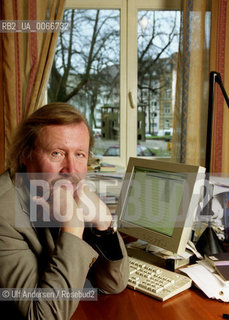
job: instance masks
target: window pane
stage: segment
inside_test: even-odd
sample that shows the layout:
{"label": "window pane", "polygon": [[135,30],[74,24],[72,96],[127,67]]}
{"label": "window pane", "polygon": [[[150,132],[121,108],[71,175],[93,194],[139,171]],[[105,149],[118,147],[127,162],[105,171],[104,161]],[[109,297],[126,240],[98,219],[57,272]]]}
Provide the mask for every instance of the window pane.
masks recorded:
{"label": "window pane", "polygon": [[175,88],[177,64],[177,57],[179,40],[180,20],[180,12],[176,11],[151,11],[139,10],[138,13],[138,130],[137,134],[138,146],[144,146],[149,148],[153,155],[160,157],[170,157],[170,146],[173,129],[173,116],[175,100]]}
{"label": "window pane", "polygon": [[64,20],[72,23],[69,32],[61,32],[59,36],[55,56],[48,87],[48,96],[49,102],[54,101],[58,101],[67,102],[73,105],[85,115],[89,122],[93,130],[95,138],[95,144],[94,153],[102,156],[108,147],[116,145],[119,149],[120,131],[119,127],[120,121],[119,117],[120,101],[120,12],[119,10],[89,10],[69,9],[64,11]]}

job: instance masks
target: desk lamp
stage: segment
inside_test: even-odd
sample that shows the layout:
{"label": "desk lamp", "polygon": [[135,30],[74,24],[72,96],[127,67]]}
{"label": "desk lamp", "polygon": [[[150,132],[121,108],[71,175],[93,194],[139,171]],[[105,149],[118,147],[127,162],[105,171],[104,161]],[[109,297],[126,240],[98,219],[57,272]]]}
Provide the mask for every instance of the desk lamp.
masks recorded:
{"label": "desk lamp", "polygon": [[[213,115],[214,93],[214,88],[217,81],[223,94],[225,100],[229,108],[229,99],[226,92],[221,79],[220,73],[211,70],[209,80],[209,94],[208,117],[207,132],[206,155],[206,160],[205,165],[207,174],[206,179],[209,179],[210,170],[211,150],[212,123]],[[202,255],[206,254],[207,255],[212,255],[224,251],[222,244],[215,232],[211,226],[211,218],[208,219],[208,225],[205,230],[200,237],[196,244],[196,248]],[[211,207],[211,199],[207,204],[205,212],[210,216],[211,212],[212,212]]]}

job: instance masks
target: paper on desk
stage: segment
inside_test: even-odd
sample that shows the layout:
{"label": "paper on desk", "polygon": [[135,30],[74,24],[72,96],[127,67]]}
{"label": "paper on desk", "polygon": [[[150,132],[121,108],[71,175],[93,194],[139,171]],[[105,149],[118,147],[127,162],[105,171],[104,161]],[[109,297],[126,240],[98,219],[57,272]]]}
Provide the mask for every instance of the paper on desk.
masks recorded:
{"label": "paper on desk", "polygon": [[203,292],[210,298],[221,300],[225,302],[229,302],[229,286],[224,286],[220,280],[210,271],[203,266],[199,264],[195,264],[190,266],[189,267],[180,269],[182,272],[186,273]]}
{"label": "paper on desk", "polygon": [[221,193],[229,192],[229,187],[219,186],[215,185],[214,188],[213,192],[213,196],[215,196]]}
{"label": "paper on desk", "polygon": [[210,180],[209,180],[211,184],[220,186],[224,187],[228,187],[229,189],[229,177],[223,176],[210,176]]}
{"label": "paper on desk", "polygon": [[198,252],[194,244],[190,239],[186,245],[186,249],[187,249],[192,252],[192,253],[196,255],[197,258],[202,259],[203,259],[202,255]]}
{"label": "paper on desk", "polygon": [[213,192],[212,196],[215,196],[221,193],[228,192],[229,192],[229,179],[228,177],[212,176],[210,178],[210,184],[214,185],[213,186]]}

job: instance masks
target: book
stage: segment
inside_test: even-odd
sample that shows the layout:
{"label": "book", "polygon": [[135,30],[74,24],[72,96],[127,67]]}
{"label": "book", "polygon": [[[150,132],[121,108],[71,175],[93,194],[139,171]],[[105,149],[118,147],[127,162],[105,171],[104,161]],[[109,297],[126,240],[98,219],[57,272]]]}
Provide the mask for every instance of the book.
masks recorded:
{"label": "book", "polygon": [[118,200],[118,199],[115,195],[105,194],[99,194],[100,199],[106,204],[117,204]]}
{"label": "book", "polygon": [[205,256],[205,260],[211,264],[215,269],[217,273],[221,276],[224,281],[229,281],[229,252],[221,252],[223,253],[218,253],[213,255]]}
{"label": "book", "polygon": [[217,272],[222,278],[224,281],[228,281],[229,283],[229,262],[228,265],[219,265],[215,267],[215,268]]}
{"label": "book", "polygon": [[116,166],[111,164],[105,163],[101,163],[100,166],[100,171],[105,172],[114,172],[116,168]]}
{"label": "book", "polygon": [[220,265],[222,263],[228,263],[229,266],[229,252],[222,252],[212,255],[205,255],[205,259],[213,266]]}

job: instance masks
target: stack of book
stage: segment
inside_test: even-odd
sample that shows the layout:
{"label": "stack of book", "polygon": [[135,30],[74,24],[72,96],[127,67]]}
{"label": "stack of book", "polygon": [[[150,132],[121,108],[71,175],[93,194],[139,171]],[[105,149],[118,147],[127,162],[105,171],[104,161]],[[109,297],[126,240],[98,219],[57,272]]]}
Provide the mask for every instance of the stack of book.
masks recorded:
{"label": "stack of book", "polygon": [[215,270],[220,276],[223,280],[224,281],[228,281],[228,285],[229,283],[229,252],[221,252],[223,253],[219,253],[212,255],[208,255],[210,256],[205,255],[205,260],[212,265],[215,269]]}
{"label": "stack of book", "polygon": [[103,172],[115,172],[116,168],[116,167],[115,165],[102,162],[101,164],[100,162],[100,171]]}

